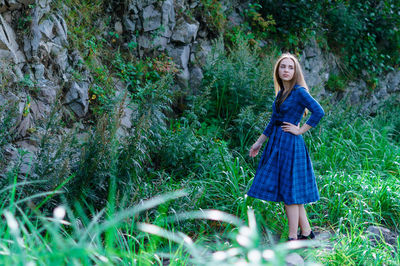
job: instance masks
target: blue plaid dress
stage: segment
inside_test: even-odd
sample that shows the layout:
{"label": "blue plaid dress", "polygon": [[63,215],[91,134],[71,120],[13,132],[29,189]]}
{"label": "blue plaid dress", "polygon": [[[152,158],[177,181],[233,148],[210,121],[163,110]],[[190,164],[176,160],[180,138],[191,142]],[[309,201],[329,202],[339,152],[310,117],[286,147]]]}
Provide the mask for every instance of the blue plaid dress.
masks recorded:
{"label": "blue plaid dress", "polygon": [[312,165],[305,143],[302,136],[283,131],[280,124],[282,122],[288,122],[297,125],[300,121],[306,108],[311,111],[311,115],[306,123],[314,128],[324,115],[324,111],[318,102],[301,86],[295,85],[293,90],[281,105],[278,113],[275,106],[276,98],[273,104],[273,111],[272,116],[263,134],[269,137],[268,141],[262,155],[251,187],[247,195],[264,200],[277,202],[282,201],[286,204],[303,204],[313,202],[318,200],[319,196]]}

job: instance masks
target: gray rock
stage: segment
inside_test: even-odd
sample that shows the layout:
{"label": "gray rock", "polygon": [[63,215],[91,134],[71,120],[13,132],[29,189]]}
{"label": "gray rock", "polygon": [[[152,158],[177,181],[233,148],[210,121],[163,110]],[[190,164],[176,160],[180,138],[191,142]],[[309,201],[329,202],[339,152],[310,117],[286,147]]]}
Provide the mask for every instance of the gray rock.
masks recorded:
{"label": "gray rock", "polygon": [[31,34],[27,35],[24,36],[24,51],[26,56],[28,60],[33,60],[37,62],[38,49],[39,49],[41,38],[42,40],[42,34],[38,25],[41,14],[39,13],[42,12],[40,8],[36,7],[33,13],[31,29]]}
{"label": "gray rock", "polygon": [[38,99],[48,105],[50,105],[54,103],[56,99],[57,93],[60,89],[59,86],[48,80],[39,80],[37,86],[40,88],[38,92]]}
{"label": "gray rock", "polygon": [[123,23],[127,31],[132,32],[134,32],[136,29],[136,23],[128,16],[124,16]]}
{"label": "gray rock", "polygon": [[21,3],[18,2],[20,1],[14,0],[7,0],[8,8],[8,10],[12,10],[19,9],[22,7]]}
{"label": "gray rock", "polygon": [[153,49],[157,48],[159,50],[165,50],[167,46],[168,39],[164,37],[160,36],[152,36],[149,34],[143,34],[139,36],[138,44],[140,48],[149,49]]}
{"label": "gray rock", "polygon": [[135,6],[140,10],[147,6],[155,3],[160,0],[130,0],[130,5]]}
{"label": "gray rock", "polygon": [[162,24],[165,30],[162,34],[165,37],[170,38],[172,35],[172,29],[173,31],[176,24],[175,15],[174,4],[173,0],[167,0],[163,2],[162,7]]}
{"label": "gray rock", "polygon": [[18,2],[26,6],[31,5],[29,4],[34,4],[35,2],[35,0],[18,0]]}
{"label": "gray rock", "polygon": [[390,93],[400,91],[400,71],[392,71],[386,76],[385,81],[387,89],[387,92]]}
{"label": "gray rock", "polygon": [[384,227],[378,226],[369,226],[366,231],[369,235],[369,238],[371,242],[375,245],[382,241],[386,242],[388,244],[392,245],[396,245],[398,235],[395,233]]}
{"label": "gray rock", "polygon": [[126,129],[130,129],[132,126],[131,118],[133,113],[133,111],[130,107],[126,106],[124,108],[123,115],[120,122],[120,125]]}
{"label": "gray rock", "polygon": [[199,30],[198,32],[198,36],[204,39],[205,38],[207,37],[208,33],[206,30]]}
{"label": "gray rock", "polygon": [[119,21],[117,21],[114,26],[115,32],[119,35],[121,36],[123,32],[123,26],[121,22]]}
{"label": "gray rock", "polygon": [[362,98],[365,93],[366,85],[366,84],[364,81],[360,80],[359,83],[355,82],[350,82],[346,90],[346,95],[348,95],[349,99],[351,105],[355,105],[361,103]]}
{"label": "gray rock", "polygon": [[198,28],[199,30],[199,22],[195,21],[190,23],[185,20],[183,19],[185,18],[180,18],[177,22],[176,26],[172,35],[171,38],[173,41],[188,44],[192,42],[192,41],[196,39]]}
{"label": "gray rock", "polygon": [[233,11],[228,15],[227,19],[230,25],[233,26],[237,26],[241,25],[244,21],[244,20],[240,15],[240,14],[234,11]]}
{"label": "gray rock", "polygon": [[57,38],[54,39],[54,42],[62,46],[64,46],[68,45],[68,40],[67,33],[68,31],[66,23],[64,19],[61,15],[54,14],[52,17],[56,31],[57,35]]}
{"label": "gray rock", "polygon": [[34,119],[34,120],[38,120],[46,118],[50,114],[51,110],[51,106],[46,103],[41,101],[32,100],[31,103],[31,112]]}
{"label": "gray rock", "polygon": [[44,20],[39,26],[39,30],[50,40],[52,40],[55,36],[53,32],[54,24],[55,23],[48,19],[46,20]]}
{"label": "gray rock", "polygon": [[190,72],[190,79],[189,84],[190,82],[190,87],[195,90],[197,90],[200,86],[202,82],[204,76],[203,73],[202,69],[200,67],[196,66],[197,67],[192,68]]}
{"label": "gray rock", "polygon": [[290,254],[286,256],[285,261],[287,266],[297,266],[304,265],[304,259],[297,253],[290,253]]}
{"label": "gray rock", "polygon": [[28,141],[24,140],[25,141],[20,141],[16,143],[17,147],[13,147],[9,149],[9,156],[12,163],[9,164],[8,171],[9,169],[10,171],[17,161],[19,157],[17,148],[19,148],[27,152],[22,156],[22,162],[19,173],[21,175],[25,175],[33,172],[33,162],[35,161],[36,155],[38,148]]}
{"label": "gray rock", "polygon": [[5,12],[8,8],[5,3],[5,0],[0,0],[0,13],[1,13]]}
{"label": "gray rock", "polygon": [[188,87],[190,78],[190,73],[188,69],[189,68],[185,68],[180,72],[182,73],[177,74],[177,81],[180,86],[184,89]]}
{"label": "gray rock", "polygon": [[84,64],[84,60],[82,56],[80,54],[78,50],[75,50],[71,52],[70,55],[72,63],[72,65],[76,68],[80,70],[83,70]]}
{"label": "gray rock", "polygon": [[190,46],[188,45],[184,46],[180,46],[176,47],[172,46],[168,46],[167,49],[168,54],[173,60],[175,64],[176,64],[183,69],[187,69],[188,67],[189,58],[190,54]]}
{"label": "gray rock", "polygon": [[38,80],[44,79],[45,68],[43,64],[39,63],[32,65],[32,67],[34,71],[34,75],[37,81]]}
{"label": "gray rock", "polygon": [[50,54],[52,58],[54,58],[55,63],[59,68],[60,71],[63,72],[65,71],[68,65],[68,58],[67,49],[58,45],[55,44],[51,46],[51,49]]}
{"label": "gray rock", "polygon": [[189,6],[189,8],[193,9],[197,7],[200,3],[200,1],[198,0],[195,0],[191,1],[191,2]]}
{"label": "gray rock", "polygon": [[191,61],[195,64],[200,64],[198,65],[203,66],[206,64],[208,55],[210,54],[212,50],[212,46],[210,42],[211,41],[201,39],[196,43],[194,43],[193,49],[194,57]]}
{"label": "gray rock", "polygon": [[88,103],[89,98],[88,93],[89,87],[89,83],[81,81],[79,82],[74,81],[70,85],[70,87],[65,97],[65,102],[79,118],[83,117],[87,114],[88,110],[89,102]]}
{"label": "gray rock", "polygon": [[3,50],[9,51],[9,53],[5,52],[1,53],[1,56],[10,56],[5,58],[1,57],[17,64],[25,62],[25,60],[24,56],[20,50],[16,41],[16,36],[13,30],[10,25],[6,22],[2,15],[0,13],[0,49]]}
{"label": "gray rock", "polygon": [[142,14],[143,22],[143,30],[146,32],[151,31],[157,29],[161,26],[161,14],[158,10],[157,11],[153,5],[150,5],[143,9],[143,16]]}
{"label": "gray rock", "polygon": [[34,121],[33,117],[31,113],[26,114],[28,115],[23,115],[19,124],[18,124],[16,133],[21,136],[24,137],[27,135],[28,130],[34,126]]}

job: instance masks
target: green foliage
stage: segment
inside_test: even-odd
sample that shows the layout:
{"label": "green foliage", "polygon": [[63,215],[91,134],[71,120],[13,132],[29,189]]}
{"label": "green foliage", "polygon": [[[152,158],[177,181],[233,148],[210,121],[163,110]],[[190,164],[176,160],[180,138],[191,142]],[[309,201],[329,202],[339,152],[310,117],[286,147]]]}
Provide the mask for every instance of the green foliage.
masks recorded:
{"label": "green foliage", "polygon": [[120,177],[127,182],[133,182],[140,187],[142,178],[141,177],[155,164],[152,162],[153,154],[157,154],[160,150],[162,135],[167,129],[166,122],[166,113],[170,112],[171,100],[171,95],[170,88],[172,80],[172,76],[168,75],[153,83],[149,83],[142,87],[138,87],[137,93],[135,94],[129,107],[133,110],[132,122],[132,126],[128,133],[129,134],[123,147],[121,147],[118,168]]}
{"label": "green foliage", "polygon": [[249,45],[245,38],[238,34],[236,46],[229,52],[225,51],[221,40],[216,43],[205,67],[204,76],[204,87],[209,88],[203,92],[208,95],[207,102],[208,117],[219,119],[223,123],[225,130],[229,127],[231,123],[238,115],[241,109],[247,106],[254,105],[254,110],[257,111],[265,110],[268,105],[268,98],[272,102],[273,91],[272,86],[272,56],[268,57],[260,58],[256,52],[250,49]]}
{"label": "green foliage", "polygon": [[201,0],[201,2],[203,6],[203,14],[205,17],[207,22],[207,26],[210,28],[211,32],[220,33],[224,31],[227,20],[225,15],[223,11],[223,7],[220,1],[214,0]]}
{"label": "green foliage", "polygon": [[342,75],[338,75],[333,73],[332,72],[329,76],[328,80],[325,84],[325,88],[331,91],[336,92],[344,92],[346,88],[347,83],[346,79]]}
{"label": "green foliage", "polygon": [[117,71],[117,75],[124,81],[127,82],[128,90],[135,94],[142,87],[147,85],[158,81],[164,76],[177,73],[178,69],[170,57],[166,57],[164,54],[154,59],[148,58],[144,60],[136,60],[136,62],[132,62],[124,59],[121,54],[117,54],[113,63],[113,64]]}
{"label": "green foliage", "polygon": [[351,71],[355,72],[353,76],[358,76],[364,70],[373,78],[385,71],[392,70],[394,65],[398,65],[399,61],[399,55],[398,51],[400,34],[398,30],[392,29],[400,24],[399,16],[392,15],[400,10],[400,5],[392,1],[379,1],[379,3],[372,1],[367,1],[362,3],[350,1],[350,3],[341,2],[327,12],[327,36],[330,47],[336,47],[339,53],[343,55],[345,63]]}
{"label": "green foliage", "polygon": [[190,126],[180,122],[179,120],[174,123],[171,123],[169,130],[165,131],[161,140],[162,146],[161,144],[160,150],[157,154],[160,169],[162,169],[172,173],[173,176],[185,176],[193,173],[203,175],[212,168],[220,166],[223,164],[221,156],[221,152],[225,154],[229,153],[226,142],[220,140],[216,134],[218,134],[218,128],[214,131],[203,124],[203,128],[196,130]]}
{"label": "green foliage", "polygon": [[[400,18],[398,14],[400,10],[400,6],[397,0],[362,1],[283,1],[259,0],[256,5],[263,19],[276,21],[275,31],[270,31],[269,36],[281,47],[286,47],[285,50],[297,51],[310,37],[327,38],[328,47],[340,57],[345,68],[346,75],[354,77],[363,77],[372,80],[377,76],[398,66],[400,62],[400,33],[398,29],[400,25]],[[250,23],[252,30],[256,32],[258,30],[256,26]],[[254,9],[253,3],[248,10]]]}
{"label": "green foliage", "polygon": [[272,15],[269,15],[265,18],[259,13],[262,8],[261,4],[255,3],[249,3],[248,8],[244,10],[245,18],[246,16],[246,21],[248,24],[243,25],[243,28],[248,29],[253,31],[257,37],[262,39],[266,39],[270,36],[270,32],[275,32],[276,30],[275,25],[276,23]]}
{"label": "green foliage", "polygon": [[314,35],[319,20],[326,1],[309,1],[305,0],[295,1],[284,1],[262,0],[256,1],[261,7],[259,11],[264,19],[275,21],[275,30],[269,35],[280,44],[279,46],[284,47],[288,50],[297,51],[300,45],[312,35]]}

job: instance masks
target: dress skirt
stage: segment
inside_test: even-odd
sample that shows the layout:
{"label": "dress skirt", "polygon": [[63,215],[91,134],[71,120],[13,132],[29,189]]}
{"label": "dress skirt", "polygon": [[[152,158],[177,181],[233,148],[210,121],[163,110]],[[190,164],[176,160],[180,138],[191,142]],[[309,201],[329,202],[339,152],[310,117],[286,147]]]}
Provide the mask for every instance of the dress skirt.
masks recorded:
{"label": "dress skirt", "polygon": [[268,201],[280,202],[281,201],[288,205],[293,204],[303,204],[317,201],[319,196],[312,164],[302,136],[283,131],[280,126],[273,126],[271,134],[262,155],[251,187],[246,195]]}

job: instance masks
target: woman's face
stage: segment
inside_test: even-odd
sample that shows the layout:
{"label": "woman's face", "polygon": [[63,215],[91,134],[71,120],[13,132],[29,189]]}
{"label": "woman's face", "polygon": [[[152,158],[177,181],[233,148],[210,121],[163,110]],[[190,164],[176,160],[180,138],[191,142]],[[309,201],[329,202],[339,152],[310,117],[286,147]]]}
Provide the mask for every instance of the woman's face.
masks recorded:
{"label": "woman's face", "polygon": [[279,77],[280,77],[282,81],[289,81],[293,78],[295,70],[295,66],[293,60],[289,59],[290,58],[285,58],[280,62],[279,69]]}

